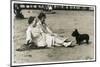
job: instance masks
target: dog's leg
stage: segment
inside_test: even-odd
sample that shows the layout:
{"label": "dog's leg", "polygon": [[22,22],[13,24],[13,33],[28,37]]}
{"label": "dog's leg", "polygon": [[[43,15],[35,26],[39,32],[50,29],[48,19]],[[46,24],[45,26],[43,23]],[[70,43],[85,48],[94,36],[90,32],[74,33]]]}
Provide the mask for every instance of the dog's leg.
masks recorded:
{"label": "dog's leg", "polygon": [[89,44],[89,40],[86,40],[86,43]]}
{"label": "dog's leg", "polygon": [[76,44],[78,44],[78,41],[76,41]]}
{"label": "dog's leg", "polygon": [[76,38],[76,44],[78,44],[78,38]]}
{"label": "dog's leg", "polygon": [[78,44],[78,41],[76,39],[76,44]]}
{"label": "dog's leg", "polygon": [[78,38],[77,43],[78,44],[79,44],[80,46],[81,42]]}
{"label": "dog's leg", "polygon": [[78,38],[76,38],[76,44],[79,44],[80,46],[80,42]]}
{"label": "dog's leg", "polygon": [[82,43],[80,41],[76,41],[76,44],[80,45]]}
{"label": "dog's leg", "polygon": [[77,43],[80,45],[81,43],[82,42]]}

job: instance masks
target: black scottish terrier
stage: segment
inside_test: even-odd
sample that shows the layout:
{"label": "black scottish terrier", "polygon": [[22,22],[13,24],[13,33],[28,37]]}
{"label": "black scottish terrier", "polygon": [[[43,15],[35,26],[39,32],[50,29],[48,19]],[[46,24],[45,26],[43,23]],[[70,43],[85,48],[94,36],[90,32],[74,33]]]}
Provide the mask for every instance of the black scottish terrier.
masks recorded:
{"label": "black scottish terrier", "polygon": [[79,45],[85,40],[88,45],[89,43],[89,35],[87,34],[80,34],[76,28],[74,32],[73,30],[72,36],[75,37],[76,37],[76,44],[80,44]]}

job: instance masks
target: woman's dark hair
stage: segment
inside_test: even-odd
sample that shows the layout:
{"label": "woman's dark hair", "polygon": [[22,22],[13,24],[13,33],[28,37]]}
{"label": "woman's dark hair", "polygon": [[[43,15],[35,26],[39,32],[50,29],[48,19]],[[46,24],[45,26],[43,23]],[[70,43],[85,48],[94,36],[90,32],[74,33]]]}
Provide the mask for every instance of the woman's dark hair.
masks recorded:
{"label": "woman's dark hair", "polygon": [[35,18],[36,17],[30,16],[28,20],[28,24],[31,24],[32,22]]}
{"label": "woman's dark hair", "polygon": [[46,14],[42,12],[38,15],[38,17],[41,21],[42,17],[44,17],[46,18]]}

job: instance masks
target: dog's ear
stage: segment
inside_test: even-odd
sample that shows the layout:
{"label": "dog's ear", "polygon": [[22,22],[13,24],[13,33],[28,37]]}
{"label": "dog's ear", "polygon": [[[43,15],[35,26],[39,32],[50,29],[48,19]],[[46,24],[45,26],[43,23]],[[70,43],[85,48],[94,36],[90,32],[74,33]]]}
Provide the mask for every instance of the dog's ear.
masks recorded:
{"label": "dog's ear", "polygon": [[75,31],[78,31],[76,28]]}

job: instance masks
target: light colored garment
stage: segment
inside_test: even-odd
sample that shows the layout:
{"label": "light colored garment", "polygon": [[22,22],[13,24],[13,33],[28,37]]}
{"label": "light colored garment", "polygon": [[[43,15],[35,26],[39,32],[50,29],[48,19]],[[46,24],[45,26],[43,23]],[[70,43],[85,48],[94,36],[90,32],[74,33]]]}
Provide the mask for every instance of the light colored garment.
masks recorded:
{"label": "light colored garment", "polygon": [[33,21],[33,23],[37,21],[37,25],[34,27],[31,25],[28,26],[26,33],[26,41],[30,40],[32,42],[37,43],[35,44],[39,47],[47,46],[48,47],[52,47],[52,45],[60,46],[58,45],[61,44],[68,38],[61,37],[56,34],[53,34],[51,30],[49,29],[47,25],[42,25],[39,19],[35,19],[35,21]]}

